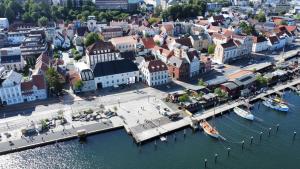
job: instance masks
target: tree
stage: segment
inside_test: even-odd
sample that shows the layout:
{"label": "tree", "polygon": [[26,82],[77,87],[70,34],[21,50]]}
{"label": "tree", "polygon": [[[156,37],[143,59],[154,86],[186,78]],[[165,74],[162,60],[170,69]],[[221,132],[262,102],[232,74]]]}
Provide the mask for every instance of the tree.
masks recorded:
{"label": "tree", "polygon": [[256,35],[257,34],[255,29],[254,26],[248,25],[246,22],[242,21],[239,26],[241,28],[242,32],[248,35],[252,35],[255,34]]}
{"label": "tree", "polygon": [[22,20],[27,23],[31,23],[33,21],[29,12],[25,12],[22,17]]}
{"label": "tree", "polygon": [[53,56],[53,58],[57,59],[61,57],[60,56],[58,53],[59,52],[55,52]]}
{"label": "tree", "polygon": [[256,81],[257,81],[259,85],[263,86],[267,85],[269,80],[261,75],[262,74],[260,74],[256,76]]}
{"label": "tree", "polygon": [[189,96],[186,94],[183,95],[178,97],[179,102],[185,102],[189,100]]}
{"label": "tree", "polygon": [[56,94],[57,94],[62,91],[62,89],[63,85],[60,82],[60,76],[58,72],[53,68],[49,68],[46,72],[46,80],[48,84],[48,86],[51,92],[55,93]]}
{"label": "tree", "polygon": [[[82,57],[79,53],[75,53],[74,58],[75,61],[77,61],[81,59]],[[78,51],[77,50],[77,52],[78,52]]]}
{"label": "tree", "polygon": [[215,48],[216,46],[213,44],[212,44],[208,46],[208,54],[214,54]]}
{"label": "tree", "polygon": [[151,26],[153,23],[157,23],[162,19],[158,18],[152,17],[148,19],[148,22]]}
{"label": "tree", "polygon": [[283,20],[280,22],[280,25],[288,25],[287,21]]}
{"label": "tree", "polygon": [[206,86],[206,83],[202,80],[204,79],[199,79],[198,81],[198,85],[201,86]]}
{"label": "tree", "polygon": [[77,80],[74,85],[76,91],[77,90],[81,90],[83,86],[84,85],[82,80]]}
{"label": "tree", "polygon": [[158,41],[155,41],[155,44],[158,46],[160,46],[160,41],[156,40]]}
{"label": "tree", "polygon": [[44,17],[39,18],[38,21],[38,25],[41,27],[46,27],[48,24],[48,18],[47,18],[43,16]]}
{"label": "tree", "polygon": [[265,14],[262,10],[255,16],[255,20],[256,19],[260,22],[266,22],[266,18]]}
{"label": "tree", "polygon": [[67,0],[67,7],[68,9],[72,9],[73,7],[73,5],[72,0]]}
{"label": "tree", "polygon": [[5,17],[10,21],[8,22],[13,22],[15,19],[15,12],[9,7],[8,6],[5,10],[5,14],[4,12]]}
{"label": "tree", "polygon": [[223,91],[221,88],[216,88],[214,91],[214,92],[218,97],[225,98],[223,97],[228,97],[228,93]]}
{"label": "tree", "polygon": [[90,46],[91,44],[95,43],[95,42],[100,40],[100,36],[96,33],[92,32],[93,33],[89,33],[86,38],[84,43],[86,47]]}

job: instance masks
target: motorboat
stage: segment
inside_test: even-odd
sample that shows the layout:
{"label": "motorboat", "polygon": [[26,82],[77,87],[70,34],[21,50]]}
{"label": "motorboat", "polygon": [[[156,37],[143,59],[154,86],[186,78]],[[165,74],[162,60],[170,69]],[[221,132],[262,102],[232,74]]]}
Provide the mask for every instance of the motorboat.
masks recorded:
{"label": "motorboat", "polygon": [[160,139],[162,142],[166,142],[167,141],[167,137],[161,136]]}
{"label": "motorboat", "polygon": [[239,116],[248,120],[254,120],[254,115],[250,112],[238,107],[236,107],[233,109],[235,113]]}
{"label": "motorboat", "polygon": [[200,125],[206,134],[207,134],[214,138],[221,138],[221,137],[218,131],[214,128],[206,121],[204,121],[206,120],[202,121],[201,120]]}
{"label": "motorboat", "polygon": [[287,105],[287,103],[282,99],[278,97],[274,98],[273,101],[275,101],[275,102]]}
{"label": "motorboat", "polygon": [[284,112],[287,112],[289,109],[289,107],[285,104],[278,102],[277,102],[272,99],[268,99],[264,101],[263,100],[263,104],[267,107],[272,108],[272,109]]}

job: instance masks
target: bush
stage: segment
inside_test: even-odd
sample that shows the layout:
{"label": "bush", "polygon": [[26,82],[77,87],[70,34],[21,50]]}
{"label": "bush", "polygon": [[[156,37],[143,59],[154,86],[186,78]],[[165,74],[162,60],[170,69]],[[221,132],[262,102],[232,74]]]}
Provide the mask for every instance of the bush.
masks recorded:
{"label": "bush", "polygon": [[185,95],[179,96],[178,100],[180,101],[178,102],[185,102],[189,100],[189,96],[187,94],[183,94]]}

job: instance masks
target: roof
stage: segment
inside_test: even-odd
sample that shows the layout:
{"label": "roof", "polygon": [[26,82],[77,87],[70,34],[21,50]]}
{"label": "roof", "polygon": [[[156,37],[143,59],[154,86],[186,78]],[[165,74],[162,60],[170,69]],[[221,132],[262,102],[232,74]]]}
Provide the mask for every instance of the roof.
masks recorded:
{"label": "roof", "polygon": [[183,63],[187,61],[183,58],[179,58],[175,56],[173,56],[171,57],[170,58],[168,62],[169,64],[178,68],[180,68]]}
{"label": "roof", "polygon": [[125,51],[127,52],[122,52],[120,53],[120,57],[126,59],[131,60],[135,60],[135,57],[136,55],[134,51]]}
{"label": "roof", "polygon": [[227,87],[230,91],[231,90],[235,89],[239,87],[239,85],[234,82],[230,81],[226,82],[220,85]]}
{"label": "roof", "polygon": [[175,39],[175,42],[182,45],[192,48],[193,46],[191,42],[190,38],[182,38],[178,39]]}
{"label": "roof", "polygon": [[74,85],[79,79],[80,81],[80,76],[78,72],[74,71],[69,71],[68,76],[69,74],[69,80],[70,84]]}
{"label": "roof", "polygon": [[93,51],[108,50],[108,49],[111,50],[115,50],[115,48],[111,42],[107,42],[100,40],[87,47],[88,54],[94,54]]}
{"label": "roof", "polygon": [[272,45],[273,44],[279,43],[279,41],[277,37],[278,36],[270,36],[269,39]]}
{"label": "roof", "polygon": [[212,16],[215,21],[218,20],[225,20],[224,16],[222,15],[218,15],[216,16]]}
{"label": "roof", "polygon": [[80,27],[76,29],[76,34],[79,36],[84,36],[87,31],[88,33],[88,27]]}
{"label": "roof", "polygon": [[136,36],[122,36],[124,37],[119,37],[111,38],[111,39],[110,41],[115,44],[122,43],[131,43],[136,44],[137,42],[137,38],[134,37]]}
{"label": "roof", "polygon": [[102,30],[100,31],[105,32],[123,32],[123,31],[122,27],[116,26],[109,26],[102,28]]}
{"label": "roof", "polygon": [[240,70],[227,76],[229,79],[233,80],[241,77],[245,75],[253,74],[253,72],[249,70]]}
{"label": "roof", "polygon": [[35,86],[40,90],[42,89],[46,89],[46,85],[45,80],[43,75],[32,75],[32,82],[34,85]]}
{"label": "roof", "polygon": [[230,40],[227,42],[220,45],[224,48],[236,47],[236,44],[232,41],[234,40]]}
{"label": "roof", "polygon": [[164,71],[168,70],[168,68],[166,64],[160,60],[152,60],[147,63],[148,69],[150,73],[155,72]]}
{"label": "roof", "polygon": [[129,72],[138,71],[138,67],[132,61],[125,59],[121,60],[116,60],[107,62],[103,62],[97,63],[95,67],[93,72],[95,77],[99,77],[111,75],[125,73]]}
{"label": "roof", "polygon": [[143,38],[141,39],[143,44],[146,49],[150,49],[154,47],[156,45],[153,39],[154,38]]}
{"label": "roof", "polygon": [[166,49],[158,46],[154,46],[153,50],[158,51],[159,51],[160,54],[168,58],[172,56],[174,52]]}
{"label": "roof", "polygon": [[263,36],[254,36],[253,39],[253,43],[259,43],[267,41],[267,39]]}
{"label": "roof", "polygon": [[172,29],[174,29],[174,25],[171,23],[163,23],[162,25],[163,29],[164,27],[167,32],[174,30]]}
{"label": "roof", "polygon": [[28,91],[32,90],[33,86],[33,85],[32,81],[28,81],[26,82],[22,82],[21,85],[21,91]]}

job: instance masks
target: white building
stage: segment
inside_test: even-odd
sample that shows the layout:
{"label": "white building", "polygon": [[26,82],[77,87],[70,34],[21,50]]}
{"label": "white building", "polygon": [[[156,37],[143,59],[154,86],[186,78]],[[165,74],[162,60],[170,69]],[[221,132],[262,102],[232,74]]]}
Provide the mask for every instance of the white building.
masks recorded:
{"label": "white building", "polygon": [[257,37],[254,37],[253,40],[252,52],[259,52],[267,50],[269,46],[268,45],[268,41],[265,37],[261,36]]}
{"label": "white building", "polygon": [[119,51],[115,49],[115,48],[111,42],[98,41],[96,42],[88,47],[87,46],[86,53],[87,64],[93,69],[97,63],[112,61],[118,59],[119,59]]}
{"label": "white building", "polygon": [[238,55],[237,54],[237,47],[233,40],[231,40],[226,43],[216,45],[214,54],[213,61],[220,64],[227,63],[230,61],[237,59]]}
{"label": "white building", "polygon": [[168,68],[166,64],[160,60],[155,60],[147,61],[143,60],[140,65],[139,68],[142,75],[142,81],[148,85],[149,86],[153,86],[162,85],[168,83],[169,83],[170,79],[169,77]]}
{"label": "white building", "polygon": [[199,56],[196,50],[192,48],[190,49],[189,50],[185,55],[184,53],[184,55],[190,66],[189,71],[190,69],[190,74],[189,72],[190,77],[194,77],[198,75],[199,75],[200,71],[200,61]]}
{"label": "white building", "polygon": [[46,82],[43,75],[39,74],[40,75],[32,75],[29,81],[23,82],[21,84],[22,98],[23,96],[24,102],[34,101],[37,100],[46,99],[47,97],[47,89]]}
{"label": "white building", "polygon": [[3,68],[5,67],[1,67],[0,70],[0,104],[9,105],[13,104],[22,103],[23,101],[23,99],[21,89],[21,84],[23,77],[21,74],[17,73],[12,70],[8,71]]}
{"label": "white building", "polygon": [[0,62],[1,66],[3,66],[8,70],[12,70],[19,71],[23,70],[24,66],[24,60],[22,56],[21,55],[21,51],[20,47],[12,47],[8,48],[1,48],[0,51]]}
{"label": "white building", "polygon": [[8,32],[7,36],[8,40],[8,43],[11,45],[20,45],[24,40],[26,36],[26,33],[20,32]]}
{"label": "white building", "polygon": [[115,48],[121,52],[132,51],[136,51],[136,47],[138,42],[136,37],[134,36],[125,36],[123,37],[119,37],[113,38],[110,40],[111,42],[115,47]]}
{"label": "white building", "polygon": [[125,59],[121,60],[116,60],[107,62],[103,62],[97,63],[93,71],[95,79],[95,83],[98,90],[99,89],[109,87],[118,87],[119,85],[126,84],[126,85],[135,83],[139,81],[139,71],[137,67],[132,61]]}
{"label": "white building", "polygon": [[82,62],[78,62],[75,64],[75,68],[79,75],[80,79],[83,83],[83,85],[81,89],[82,92],[91,91],[97,90],[96,89],[94,77],[94,75],[92,71],[87,64],[86,64]]}
{"label": "white building", "polygon": [[[8,29],[9,27],[9,22],[7,18],[0,18],[0,29]],[[3,8],[2,10],[4,10]]]}

